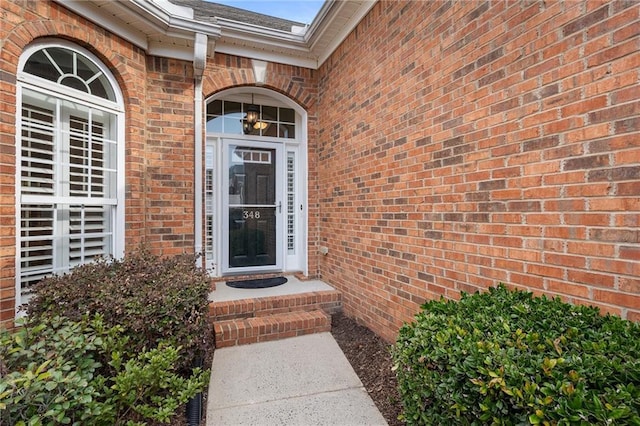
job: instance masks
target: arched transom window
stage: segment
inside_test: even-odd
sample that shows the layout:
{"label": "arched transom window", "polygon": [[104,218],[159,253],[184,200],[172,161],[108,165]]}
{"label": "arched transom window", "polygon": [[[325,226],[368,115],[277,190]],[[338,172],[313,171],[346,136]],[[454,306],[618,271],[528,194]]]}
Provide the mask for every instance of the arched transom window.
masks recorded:
{"label": "arched transom window", "polygon": [[18,86],[21,95],[17,112],[19,153],[17,166],[20,204],[19,217],[19,239],[17,288],[21,303],[27,302],[32,285],[47,275],[65,272],[77,265],[88,262],[100,256],[121,256],[123,231],[123,169],[122,123],[124,118],[120,93],[115,81],[106,67],[90,53],[72,44],[52,42],[34,45],[25,50],[21,58]]}
{"label": "arched transom window", "polygon": [[115,92],[103,71],[95,63],[85,56],[73,50],[60,47],[44,47],[31,54],[24,66],[24,72],[92,95],[115,102]]}

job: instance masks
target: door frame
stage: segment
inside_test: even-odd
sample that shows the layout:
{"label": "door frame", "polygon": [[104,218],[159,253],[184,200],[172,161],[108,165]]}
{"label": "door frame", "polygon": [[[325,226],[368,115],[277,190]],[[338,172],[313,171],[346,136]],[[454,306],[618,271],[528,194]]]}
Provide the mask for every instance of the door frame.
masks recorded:
{"label": "door frame", "polygon": [[248,102],[254,93],[256,103],[265,105],[282,106],[294,109],[296,113],[296,133],[295,138],[252,137],[241,134],[218,133],[206,131],[204,151],[204,205],[202,211],[204,225],[202,229],[204,242],[205,268],[212,277],[220,277],[233,274],[223,272],[223,263],[222,254],[225,249],[222,236],[222,200],[221,189],[224,189],[222,173],[223,139],[233,139],[239,142],[252,141],[262,144],[269,142],[279,144],[283,147],[283,154],[286,158],[288,152],[295,152],[295,200],[296,204],[295,215],[295,254],[289,254],[283,228],[283,262],[278,272],[300,272],[305,276],[309,275],[308,251],[309,241],[308,156],[307,148],[308,140],[307,119],[308,115],[305,109],[287,96],[264,87],[253,87],[249,90],[244,86],[225,89],[206,99],[206,103],[219,99]]}
{"label": "door frame", "polygon": [[275,210],[276,218],[275,223],[276,249],[274,265],[235,267],[230,267],[229,245],[230,241],[229,222],[229,192],[226,185],[221,185],[221,192],[222,198],[221,202],[222,224],[221,234],[222,256],[221,271],[223,275],[251,274],[253,273],[282,271],[286,254],[284,248],[285,233],[284,222],[285,215],[283,212],[285,176],[286,169],[284,144],[257,140],[238,139],[226,137],[221,139],[222,153],[221,157],[222,183],[229,182],[230,147],[242,147],[272,149],[275,151]]}

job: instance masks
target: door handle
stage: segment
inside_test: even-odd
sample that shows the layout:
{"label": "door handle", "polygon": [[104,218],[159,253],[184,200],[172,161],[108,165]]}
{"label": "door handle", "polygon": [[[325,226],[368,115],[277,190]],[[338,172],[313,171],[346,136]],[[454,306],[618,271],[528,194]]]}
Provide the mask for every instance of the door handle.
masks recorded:
{"label": "door handle", "polygon": [[281,213],[282,206],[282,202],[280,201],[279,200],[278,207],[278,213]]}

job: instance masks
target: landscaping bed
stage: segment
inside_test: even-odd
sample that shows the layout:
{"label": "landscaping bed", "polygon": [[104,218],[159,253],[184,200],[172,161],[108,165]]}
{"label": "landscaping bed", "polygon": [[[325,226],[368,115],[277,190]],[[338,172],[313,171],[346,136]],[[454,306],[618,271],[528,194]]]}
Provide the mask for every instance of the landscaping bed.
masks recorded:
{"label": "landscaping bed", "polygon": [[404,424],[397,418],[401,411],[401,404],[397,388],[397,381],[393,371],[389,345],[369,329],[359,324],[354,320],[342,314],[334,314],[332,320],[332,334],[362,382],[365,388],[390,426],[400,425]]}

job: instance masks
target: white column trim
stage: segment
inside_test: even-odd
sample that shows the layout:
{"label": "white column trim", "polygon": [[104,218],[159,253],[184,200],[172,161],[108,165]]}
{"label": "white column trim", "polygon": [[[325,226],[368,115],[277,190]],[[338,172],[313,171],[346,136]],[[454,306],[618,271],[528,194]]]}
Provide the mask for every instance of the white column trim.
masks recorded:
{"label": "white column trim", "polygon": [[203,136],[204,107],[203,106],[203,89],[202,76],[206,67],[208,38],[205,34],[197,33],[195,37],[194,54],[194,108],[194,194],[194,250],[196,254],[203,253],[203,226],[204,222],[203,201],[203,151],[204,147]]}

